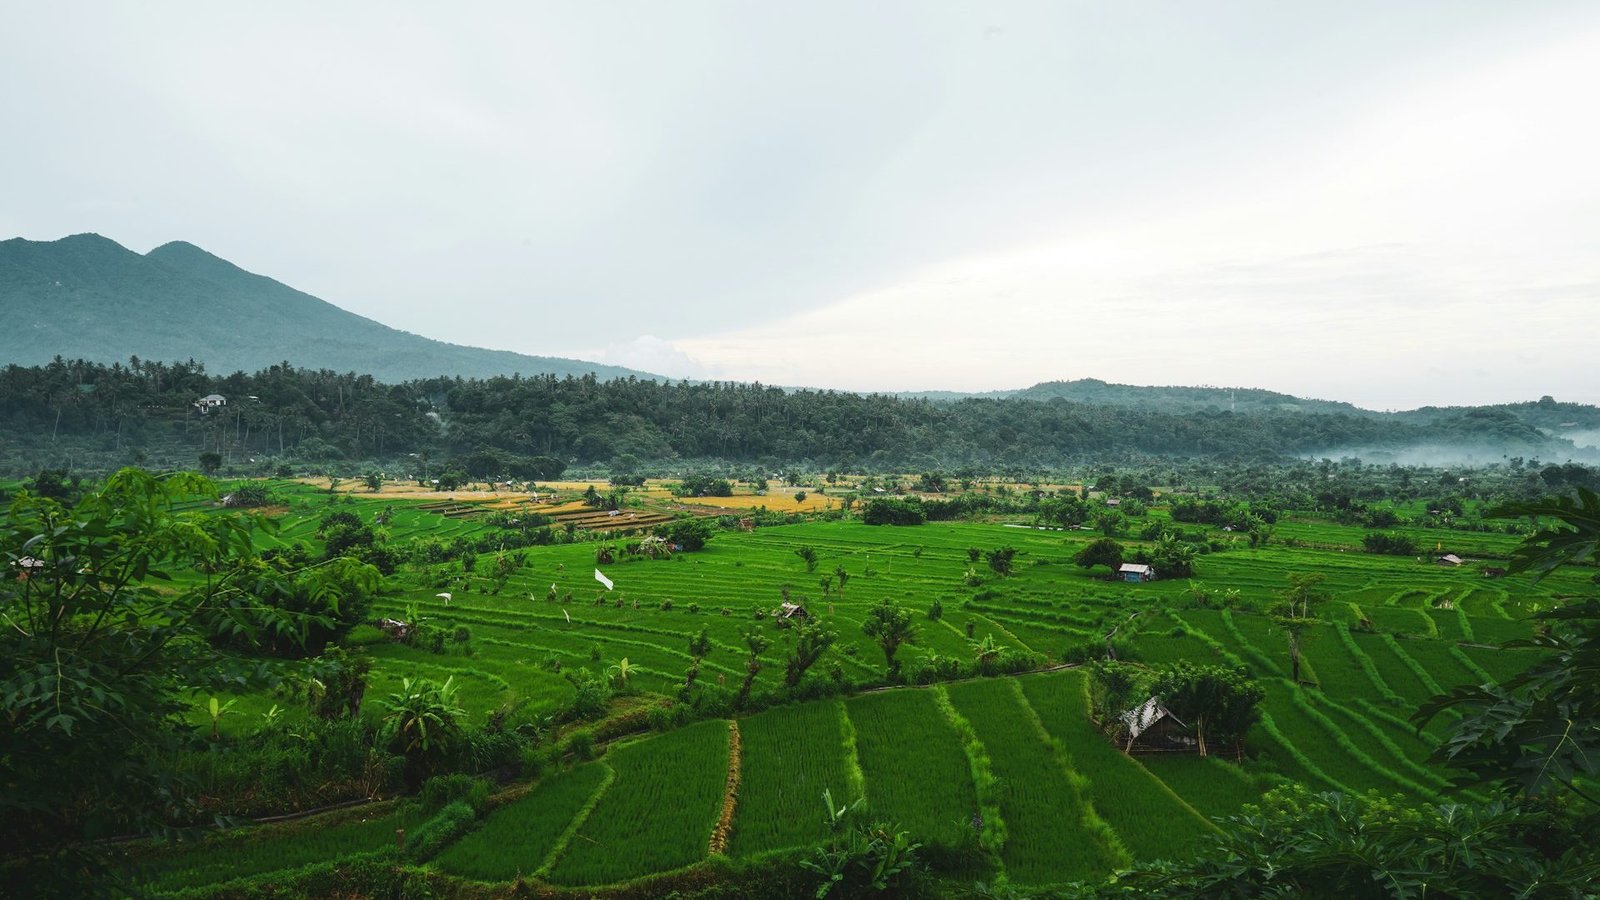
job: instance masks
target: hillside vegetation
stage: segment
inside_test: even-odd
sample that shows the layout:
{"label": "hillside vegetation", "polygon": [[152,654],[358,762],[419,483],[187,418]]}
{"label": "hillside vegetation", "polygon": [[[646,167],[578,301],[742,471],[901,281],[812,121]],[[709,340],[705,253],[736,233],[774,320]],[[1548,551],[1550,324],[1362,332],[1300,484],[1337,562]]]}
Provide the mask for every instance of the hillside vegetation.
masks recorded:
{"label": "hillside vegetation", "polygon": [[198,360],[216,372],[253,371],[281,362],[287,354],[300,366],[364,372],[390,382],[445,374],[476,377],[517,374],[594,375],[604,378],[648,375],[619,367],[448,344],[384,326],[266,277],[248,272],[185,241],[167,243],[142,256],[96,234],[81,234],[50,242],[0,240],[0,289],[8,324],[0,334],[0,363],[42,365],[57,356],[105,363],[126,362],[128,358]]}
{"label": "hillside vegetation", "polygon": [[[130,462],[192,467],[198,453],[216,452],[223,466],[268,458],[325,462],[340,460],[388,461],[423,454],[439,462],[484,451],[510,457],[542,456],[573,463],[701,461],[908,470],[970,466],[992,469],[1055,468],[1088,457],[1103,460],[1149,456],[1268,461],[1288,456],[1341,455],[1339,447],[1396,452],[1412,447],[1453,448],[1497,460],[1503,457],[1570,458],[1578,453],[1572,444],[1518,418],[1528,409],[1472,408],[1415,422],[1400,417],[1282,410],[1238,412],[1084,403],[1068,400],[977,399],[943,402],[827,391],[788,391],[758,384],[661,382],[632,378],[603,381],[592,377],[432,378],[387,385],[368,375],[274,365],[253,374],[211,375],[201,365],[135,361],[127,365],[56,361],[46,365],[0,369],[0,413],[15,472],[65,464],[108,469]],[[212,393],[228,399],[224,408],[201,412],[194,403]]]}

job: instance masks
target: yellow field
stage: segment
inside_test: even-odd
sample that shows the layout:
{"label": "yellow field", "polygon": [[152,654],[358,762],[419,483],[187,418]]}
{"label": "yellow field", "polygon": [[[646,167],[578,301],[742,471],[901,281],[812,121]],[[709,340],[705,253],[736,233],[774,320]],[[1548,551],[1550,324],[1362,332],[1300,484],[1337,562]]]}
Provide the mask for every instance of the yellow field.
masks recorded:
{"label": "yellow field", "polygon": [[[493,508],[507,508],[532,500],[543,502],[556,493],[570,501],[591,486],[603,494],[613,490],[606,480],[538,482],[534,495],[522,491],[468,490],[444,491],[419,486],[413,481],[385,481],[380,491],[372,492],[356,477],[341,480],[335,491],[357,498],[382,499],[388,497],[422,500],[450,500],[485,503]],[[667,487],[676,481],[671,479],[651,479],[642,487],[628,487],[628,498],[734,511],[764,506],[775,512],[820,512],[840,507],[838,496],[825,496],[812,488],[772,487],[765,496],[753,494],[744,484],[736,484],[733,497],[675,498]],[[874,497],[895,496],[891,493],[880,494],[860,489],[860,478],[843,477],[827,488],[835,494],[855,492],[863,502]],[[1004,486],[1015,493],[1034,490],[1031,484],[985,481],[974,485],[978,489]],[[329,483],[327,477],[305,477],[293,480],[325,490]],[[1045,484],[1042,489],[1053,492],[1063,489],[1081,491],[1081,485]],[[906,495],[938,500],[958,494],[957,490],[947,495],[910,492]],[[798,504],[792,496],[797,490],[806,490],[807,500]],[[901,481],[908,486],[915,481],[908,477]],[[485,482],[472,482],[480,486]]]}
{"label": "yellow field", "polygon": [[[385,481],[380,491],[374,492],[365,486],[360,479],[343,479],[336,489],[337,493],[349,495],[356,499],[382,499],[388,497],[400,497],[418,500],[457,500],[468,502],[501,501],[504,505],[534,499],[534,495],[519,491],[499,491],[465,490],[446,491],[420,487],[413,481]],[[325,477],[307,477],[292,480],[323,489],[328,488],[329,480]],[[541,484],[537,494],[541,502],[552,495],[552,490]]]}
{"label": "yellow field", "polygon": [[774,512],[819,512],[836,508],[840,501],[808,490],[806,500],[798,504],[793,497],[794,490],[769,492],[766,496],[740,493],[727,497],[717,497],[679,498],[677,502],[687,505],[730,510],[752,509],[763,506]]}

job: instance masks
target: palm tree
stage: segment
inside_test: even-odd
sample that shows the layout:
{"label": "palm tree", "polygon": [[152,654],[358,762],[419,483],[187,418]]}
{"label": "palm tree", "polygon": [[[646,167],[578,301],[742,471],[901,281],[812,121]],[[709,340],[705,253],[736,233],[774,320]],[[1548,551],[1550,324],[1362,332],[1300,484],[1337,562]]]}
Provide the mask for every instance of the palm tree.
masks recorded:
{"label": "palm tree", "polygon": [[901,667],[895,655],[902,644],[916,642],[917,632],[911,611],[886,598],[870,608],[862,626],[863,633],[875,639],[884,653],[888,677],[892,679],[898,675]]}
{"label": "palm tree", "polygon": [[752,626],[744,631],[744,638],[748,651],[746,661],[746,672],[734,706],[742,708],[747,702],[754,680],[762,667],[760,656],[770,645],[770,639],[757,628]]}
{"label": "palm tree", "polygon": [[691,665],[687,671],[685,684],[682,689],[682,695],[687,696],[699,674],[702,662],[705,656],[709,655],[713,648],[706,629],[703,628],[689,640],[688,651],[692,658]]}

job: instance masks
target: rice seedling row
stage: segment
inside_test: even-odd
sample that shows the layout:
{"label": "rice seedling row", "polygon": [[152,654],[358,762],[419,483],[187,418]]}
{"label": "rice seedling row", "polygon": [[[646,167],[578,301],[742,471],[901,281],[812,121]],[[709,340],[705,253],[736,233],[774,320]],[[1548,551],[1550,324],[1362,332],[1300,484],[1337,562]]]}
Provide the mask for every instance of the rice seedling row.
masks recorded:
{"label": "rice seedling row", "polygon": [[1017,679],[1025,698],[1047,731],[1064,745],[1077,772],[1086,779],[1088,799],[1100,816],[1110,825],[1135,860],[1150,860],[1173,855],[1189,848],[1198,837],[1213,831],[1197,810],[1139,763],[1112,745],[1090,722],[1086,675],[1075,670]]}
{"label": "rice seedling row", "polygon": [[567,885],[601,885],[682,867],[705,857],[711,831],[720,810],[728,762],[727,721],[709,720],[652,738],[619,746],[607,754],[606,761],[617,777],[549,873],[552,882]]}
{"label": "rice seedling row", "polygon": [[526,795],[491,812],[481,826],[446,849],[434,862],[441,870],[479,881],[507,881],[537,872],[549,857],[571,821],[589,800],[594,797],[606,781],[607,770],[599,763],[587,763],[568,771],[549,774]]}
{"label": "rice seedling row", "polygon": [[821,701],[768,711],[740,720],[744,759],[741,791],[728,853],[733,856],[747,856],[761,852],[809,845],[827,837],[822,794],[828,790],[836,803],[853,803],[850,769],[837,701]]}
{"label": "rice seedling row", "polygon": [[860,768],[864,776],[868,806],[874,818],[897,824],[930,841],[949,847],[960,847],[974,838],[973,818],[978,812],[978,802],[969,767],[956,733],[946,723],[936,705],[931,689],[889,691],[860,695],[844,702],[855,733]]}
{"label": "rice seedling row", "polygon": [[997,780],[999,812],[1006,824],[1006,839],[999,853],[1010,878],[1020,884],[1043,884],[1082,879],[1109,872],[1121,862],[1114,834],[1099,818],[1055,749],[1023,701],[1013,679],[986,679],[954,684],[947,689],[951,705],[971,724],[990,759]]}

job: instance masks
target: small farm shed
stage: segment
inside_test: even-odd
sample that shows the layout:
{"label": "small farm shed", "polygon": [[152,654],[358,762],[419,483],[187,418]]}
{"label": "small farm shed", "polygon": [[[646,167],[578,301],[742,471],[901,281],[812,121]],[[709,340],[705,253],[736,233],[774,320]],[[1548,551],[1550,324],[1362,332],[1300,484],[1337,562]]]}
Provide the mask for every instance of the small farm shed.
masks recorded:
{"label": "small farm shed", "polygon": [[1459,566],[1463,564],[1464,560],[1460,557],[1454,554],[1446,554],[1437,558],[1436,563],[1442,566]]}
{"label": "small farm shed", "polygon": [[1122,714],[1120,718],[1124,731],[1124,750],[1128,753],[1139,751],[1184,751],[1197,749],[1197,742],[1188,732],[1188,726],[1171,713],[1156,697],[1152,696],[1139,706]]}
{"label": "small farm shed", "polygon": [[17,576],[18,581],[26,581],[32,576],[38,574],[46,565],[44,561],[30,556],[25,556],[15,561],[14,565],[20,570]]}
{"label": "small farm shed", "polygon": [[1507,574],[1507,570],[1502,567],[1485,567],[1481,573],[1482,577],[1487,578],[1499,578],[1503,577]]}
{"label": "small farm shed", "polygon": [[382,632],[396,642],[403,642],[409,635],[412,627],[410,623],[388,618],[381,618],[375,624]]}
{"label": "small farm shed", "polygon": [[226,398],[218,394],[209,394],[198,399],[192,405],[203,414],[208,413],[211,409],[225,406],[227,403]]}
{"label": "small farm shed", "polygon": [[783,602],[777,612],[777,617],[781,619],[794,620],[806,620],[810,615],[804,606],[788,602]]}
{"label": "small farm shed", "polygon": [[1139,583],[1151,581],[1156,578],[1156,574],[1152,566],[1144,564],[1124,563],[1118,568],[1118,574],[1124,581],[1132,583]]}

